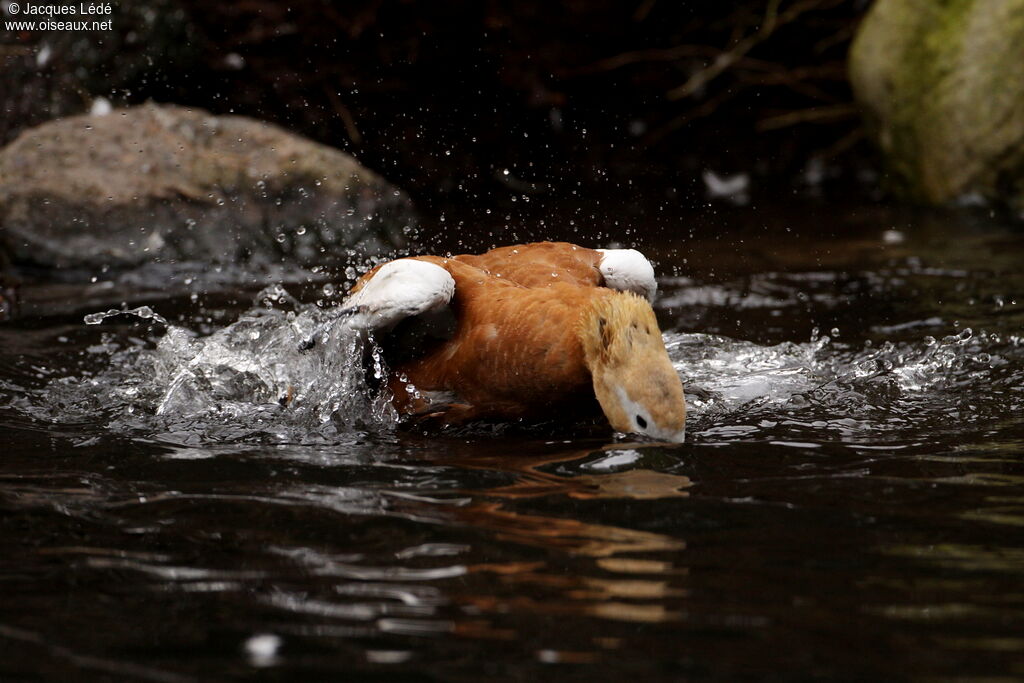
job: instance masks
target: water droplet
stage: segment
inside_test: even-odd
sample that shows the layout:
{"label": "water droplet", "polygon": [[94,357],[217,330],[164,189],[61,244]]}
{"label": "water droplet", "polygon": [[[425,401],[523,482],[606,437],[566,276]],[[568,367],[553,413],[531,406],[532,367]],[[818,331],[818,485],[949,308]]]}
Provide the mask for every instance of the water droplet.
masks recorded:
{"label": "water droplet", "polygon": [[93,325],[102,323],[105,319],[121,315],[128,315],[137,317],[146,320],[152,320],[167,325],[167,321],[163,317],[156,313],[148,306],[141,306],[134,309],[120,310],[122,309],[111,309],[105,312],[98,312],[85,315],[84,320],[85,324]]}

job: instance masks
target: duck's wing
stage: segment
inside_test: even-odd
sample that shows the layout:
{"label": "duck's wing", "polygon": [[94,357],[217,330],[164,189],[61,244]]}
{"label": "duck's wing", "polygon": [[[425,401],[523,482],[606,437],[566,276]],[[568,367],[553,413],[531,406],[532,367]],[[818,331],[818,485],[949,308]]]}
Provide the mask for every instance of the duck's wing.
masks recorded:
{"label": "duck's wing", "polygon": [[598,249],[594,250],[601,255],[597,267],[603,278],[603,285],[607,287],[621,291],[630,291],[646,298],[649,302],[653,302],[657,289],[657,284],[653,267],[648,259],[639,251],[632,249]]}
{"label": "duck's wing", "polygon": [[459,255],[456,259],[514,283],[527,287],[543,287],[560,281],[585,286],[602,286],[621,291],[631,291],[653,302],[657,286],[653,267],[643,254],[634,249],[591,249],[564,242],[541,242],[497,248],[480,255]]}
{"label": "duck's wing", "polygon": [[448,306],[455,292],[455,281],[449,272],[442,266],[422,259],[406,258],[388,262],[367,273],[353,289],[353,293],[344,302],[343,309],[349,316],[349,324],[356,329],[378,331],[389,331],[404,320],[428,313],[440,311]]}

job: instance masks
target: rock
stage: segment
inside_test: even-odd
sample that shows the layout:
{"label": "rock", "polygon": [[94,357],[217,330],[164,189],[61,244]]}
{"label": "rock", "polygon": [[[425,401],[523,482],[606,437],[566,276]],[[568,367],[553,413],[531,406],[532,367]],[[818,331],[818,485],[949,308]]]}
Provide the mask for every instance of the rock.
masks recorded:
{"label": "rock", "polygon": [[238,116],[213,116],[207,112],[175,106],[150,104],[97,115],[82,115],[54,121],[26,131],[0,152],[0,223],[15,260],[60,267],[130,266],[149,260],[178,260],[274,262],[286,258],[304,263],[319,262],[349,246],[367,254],[388,251],[405,244],[413,224],[411,204],[404,194],[342,152],[313,142],[266,123]]}
{"label": "rock", "polygon": [[849,68],[855,95],[864,109],[868,130],[884,154],[894,191],[906,197],[933,203],[946,202],[969,193],[979,193],[987,198],[1020,203],[1024,200],[1024,38],[1024,0],[876,0],[860,27],[851,49]]}
{"label": "rock", "polygon": [[3,250],[3,245],[0,243],[0,323],[13,317],[17,313],[18,307],[18,287],[21,282],[11,274],[6,255]]}

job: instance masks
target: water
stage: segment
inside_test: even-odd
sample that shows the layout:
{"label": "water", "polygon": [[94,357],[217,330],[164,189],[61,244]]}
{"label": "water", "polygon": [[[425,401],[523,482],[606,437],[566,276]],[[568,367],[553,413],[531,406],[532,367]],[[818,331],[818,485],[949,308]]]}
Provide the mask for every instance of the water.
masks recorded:
{"label": "water", "polygon": [[[644,246],[665,274],[659,306],[669,352],[686,385],[690,416],[687,443],[677,448],[614,436],[592,427],[486,425],[442,433],[403,429],[377,387],[380,361],[333,318],[321,275],[276,278],[284,284],[264,289],[236,279],[155,293],[143,274],[108,286],[40,285],[28,292],[31,316],[0,328],[0,423],[6,448],[0,478],[0,679],[91,677],[105,680],[318,679],[345,673],[389,679],[655,679],[1008,680],[1024,676],[1024,274],[1024,239],[1014,227],[961,215],[880,215],[872,209],[829,217],[828,235],[815,214],[736,213],[737,228],[706,225],[685,237],[669,231]],[[103,316],[123,299],[137,314]]]}

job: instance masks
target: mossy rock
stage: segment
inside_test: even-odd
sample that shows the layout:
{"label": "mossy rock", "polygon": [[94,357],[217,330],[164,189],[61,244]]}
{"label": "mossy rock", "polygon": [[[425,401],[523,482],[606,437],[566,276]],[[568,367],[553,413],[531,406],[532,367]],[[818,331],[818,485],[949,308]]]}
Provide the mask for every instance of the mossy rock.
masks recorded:
{"label": "mossy rock", "polygon": [[273,125],[240,116],[214,116],[201,110],[152,104],[95,115],[83,115],[53,121],[26,131],[0,152],[0,224],[15,259],[49,266],[128,266],[151,260],[249,261],[317,263],[348,247],[365,254],[388,252],[405,245],[413,227],[413,211],[406,195],[341,151],[308,140]]}
{"label": "mossy rock", "polygon": [[943,203],[971,192],[1024,208],[1024,0],[877,0],[860,26],[851,49],[849,67],[854,93],[864,110],[868,130],[884,154],[892,189],[902,196],[931,203]]}

